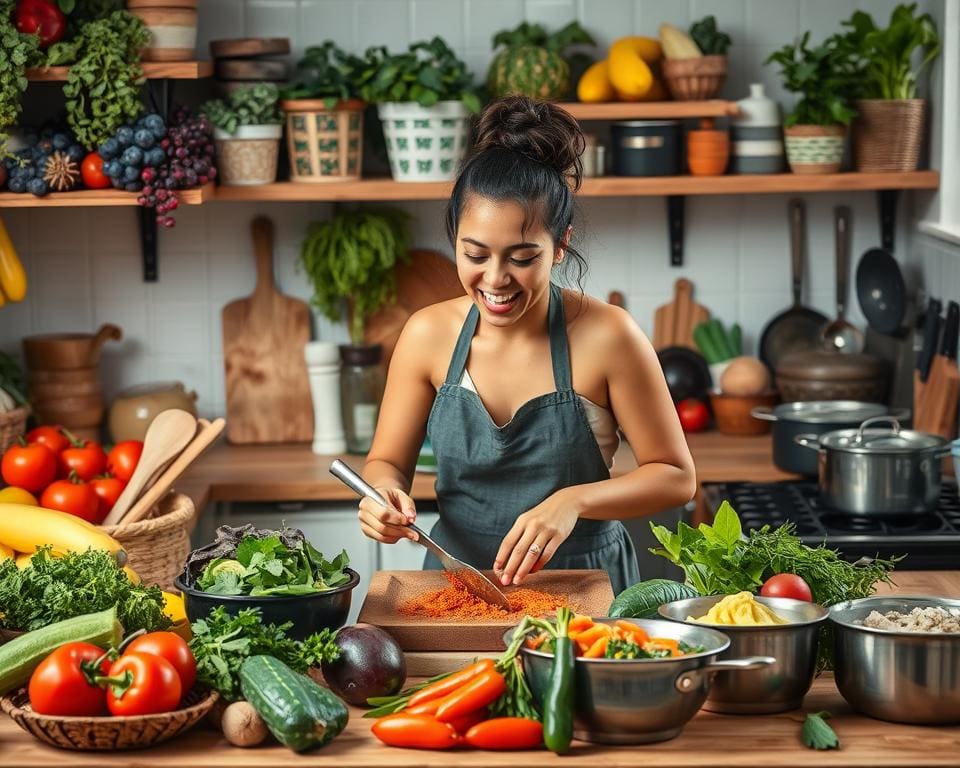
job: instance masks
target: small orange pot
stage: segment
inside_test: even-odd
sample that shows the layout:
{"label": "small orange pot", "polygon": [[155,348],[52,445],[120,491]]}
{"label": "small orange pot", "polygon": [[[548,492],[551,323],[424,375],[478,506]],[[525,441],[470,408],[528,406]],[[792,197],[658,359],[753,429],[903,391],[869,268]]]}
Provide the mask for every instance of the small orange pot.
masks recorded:
{"label": "small orange pot", "polygon": [[701,120],[699,129],[689,131],[687,135],[687,161],[691,175],[704,176],[721,175],[725,173],[729,157],[729,137],[727,131],[715,129],[713,119],[706,118]]}

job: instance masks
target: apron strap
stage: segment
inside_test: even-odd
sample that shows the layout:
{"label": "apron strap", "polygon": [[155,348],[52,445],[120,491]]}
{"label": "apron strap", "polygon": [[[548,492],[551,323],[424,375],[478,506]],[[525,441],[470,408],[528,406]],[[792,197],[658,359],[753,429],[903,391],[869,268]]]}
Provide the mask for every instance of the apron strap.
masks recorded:
{"label": "apron strap", "polygon": [[469,355],[471,343],[477,327],[479,316],[479,310],[475,304],[471,304],[458,338],[447,372],[445,383],[454,386],[459,385],[464,373],[466,362]]}
{"label": "apron strap", "polygon": [[572,381],[567,332],[561,287],[551,283],[548,321],[552,364],[556,390],[561,393],[572,389]]}

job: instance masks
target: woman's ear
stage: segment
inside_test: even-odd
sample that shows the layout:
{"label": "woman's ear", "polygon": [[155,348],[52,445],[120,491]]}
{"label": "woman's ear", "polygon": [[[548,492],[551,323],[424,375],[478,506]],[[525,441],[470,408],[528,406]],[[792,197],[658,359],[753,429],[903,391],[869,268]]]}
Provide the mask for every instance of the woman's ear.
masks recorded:
{"label": "woman's ear", "polygon": [[572,235],[573,229],[572,225],[569,225],[566,230],[562,239],[558,245],[554,258],[554,265],[560,264],[564,258],[566,249],[568,246]]}

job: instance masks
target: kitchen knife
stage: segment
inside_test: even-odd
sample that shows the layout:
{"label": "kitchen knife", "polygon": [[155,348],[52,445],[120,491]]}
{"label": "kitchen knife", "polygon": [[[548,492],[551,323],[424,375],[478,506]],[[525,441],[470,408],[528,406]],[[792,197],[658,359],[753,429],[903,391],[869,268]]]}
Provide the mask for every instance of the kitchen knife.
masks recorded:
{"label": "kitchen knife", "polygon": [[955,301],[950,301],[948,304],[945,323],[940,348],[940,354],[949,360],[956,364],[958,353],[958,337],[960,337],[960,305]]}
{"label": "kitchen knife", "polygon": [[921,351],[918,357],[917,366],[920,381],[925,383],[929,377],[931,367],[937,348],[937,342],[942,321],[940,314],[942,304],[940,300],[931,297],[927,306]]}

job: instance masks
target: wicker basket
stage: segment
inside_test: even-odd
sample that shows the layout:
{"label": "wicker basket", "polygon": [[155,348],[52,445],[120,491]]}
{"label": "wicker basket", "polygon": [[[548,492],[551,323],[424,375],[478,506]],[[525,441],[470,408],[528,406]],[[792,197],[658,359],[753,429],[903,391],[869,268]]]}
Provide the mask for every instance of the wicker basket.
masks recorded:
{"label": "wicker basket", "polygon": [[287,137],[290,160],[290,180],[296,182],[318,183],[355,180],[361,177],[364,102],[353,100],[339,102],[332,108],[327,108],[323,99],[282,100],[280,106],[287,119]]}
{"label": "wicker basket", "polygon": [[710,55],[697,58],[685,59],[663,59],[661,68],[669,90],[675,100],[691,101],[712,99],[718,94],[724,83],[727,71],[727,57],[720,55]]}
{"label": "wicker basket", "polygon": [[150,747],[165,741],[191,728],[207,714],[219,698],[218,692],[194,688],[187,695],[181,704],[181,708],[171,712],[137,716],[72,717],[40,715],[30,710],[28,692],[24,689],[0,698],[0,706],[21,728],[46,744],[64,749],[109,751]]}
{"label": "wicker basket", "polygon": [[180,573],[190,552],[189,527],[195,512],[195,507],[190,497],[176,492],[171,492],[164,497],[150,513],[148,517],[133,523],[113,526],[103,526],[103,530],[121,543],[127,553],[128,563],[147,585],[157,584],[166,590],[172,590],[175,577]]}
{"label": "wicker basket", "polygon": [[853,145],[857,172],[907,172],[916,170],[925,126],[925,99],[886,100],[871,99],[857,101],[855,105],[858,113],[853,125]]}
{"label": "wicker basket", "polygon": [[29,412],[28,408],[24,406],[0,413],[0,453],[3,453],[8,448],[15,443],[20,436],[24,433]]}

